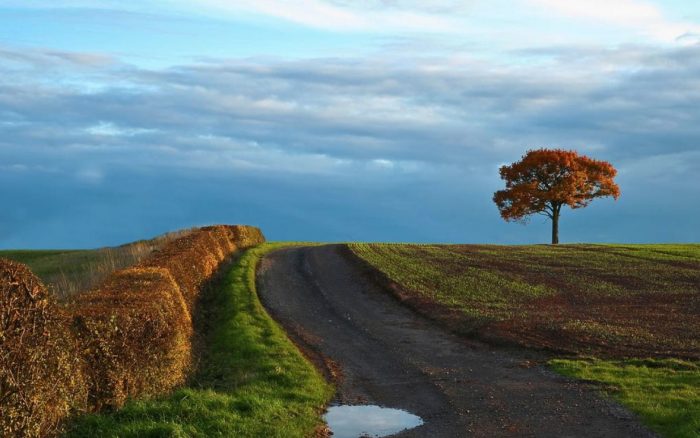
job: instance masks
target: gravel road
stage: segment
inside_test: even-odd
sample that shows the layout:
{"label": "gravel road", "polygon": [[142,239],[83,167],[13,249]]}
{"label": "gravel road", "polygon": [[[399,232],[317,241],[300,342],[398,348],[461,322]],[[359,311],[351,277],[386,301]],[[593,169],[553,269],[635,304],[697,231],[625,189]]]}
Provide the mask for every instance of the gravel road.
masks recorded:
{"label": "gravel road", "polygon": [[314,357],[328,375],[334,375],[338,388],[336,403],[351,404],[373,404],[406,410],[423,418],[424,425],[397,435],[401,437],[653,437],[629,412],[615,403],[599,397],[590,385],[575,383],[537,365],[538,353],[499,348],[455,336],[403,306],[373,282],[346,254],[347,249],[342,244],[284,249],[271,253],[262,261],[258,273],[258,289],[264,305],[301,348]]}

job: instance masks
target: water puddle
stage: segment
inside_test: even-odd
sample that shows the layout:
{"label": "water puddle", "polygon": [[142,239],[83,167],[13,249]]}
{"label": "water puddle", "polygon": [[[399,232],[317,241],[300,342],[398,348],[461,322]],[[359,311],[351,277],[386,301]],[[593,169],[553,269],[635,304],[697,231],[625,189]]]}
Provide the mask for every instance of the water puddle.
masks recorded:
{"label": "water puddle", "polygon": [[324,418],[332,432],[334,438],[382,437],[394,434],[404,430],[413,428],[423,424],[423,420],[419,417],[403,410],[387,408],[371,405],[343,405],[330,407]]}

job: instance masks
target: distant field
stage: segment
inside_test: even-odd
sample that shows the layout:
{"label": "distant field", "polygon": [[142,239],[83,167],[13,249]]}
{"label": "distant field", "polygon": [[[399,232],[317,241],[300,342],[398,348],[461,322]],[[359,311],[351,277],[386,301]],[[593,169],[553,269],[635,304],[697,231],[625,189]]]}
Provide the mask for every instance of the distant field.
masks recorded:
{"label": "distant field", "polygon": [[410,305],[459,331],[491,340],[512,342],[527,347],[544,348],[566,355],[567,359],[553,359],[549,363],[554,370],[571,377],[600,382],[602,388],[641,416],[648,426],[667,437],[700,437],[700,245],[590,245],[524,246],[366,244],[350,244],[350,250],[378,270],[385,281]]}
{"label": "distant field", "polygon": [[61,296],[71,294],[69,288],[59,291],[60,285],[64,284],[75,283],[75,279],[82,278],[88,276],[92,266],[98,263],[101,257],[99,250],[0,250],[0,257],[8,258],[28,265],[33,272],[49,287]]}
{"label": "distant field", "polygon": [[116,270],[130,266],[136,263],[171,240],[184,235],[191,230],[183,230],[176,232],[164,234],[153,239],[139,241],[115,247],[109,247],[90,250],[0,250],[0,257],[11,259],[25,264],[61,299],[66,299],[76,293],[90,289],[95,286],[108,275]]}
{"label": "distant field", "polygon": [[[415,300],[415,304],[433,312],[443,312],[459,330],[518,343],[526,346],[550,348],[559,351],[603,357],[670,357],[700,359],[700,245],[595,245],[517,246],[364,244],[351,244],[351,250],[401,286]],[[430,308],[436,302],[440,308]]]}

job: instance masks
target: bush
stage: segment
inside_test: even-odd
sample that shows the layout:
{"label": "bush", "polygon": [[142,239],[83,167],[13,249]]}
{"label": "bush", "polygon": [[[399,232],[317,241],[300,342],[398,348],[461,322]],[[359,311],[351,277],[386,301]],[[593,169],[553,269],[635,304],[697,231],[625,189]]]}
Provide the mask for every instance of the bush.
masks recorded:
{"label": "bush", "polygon": [[85,403],[85,387],[75,343],[69,331],[66,316],[40,281],[25,265],[0,258],[0,436],[46,436],[55,432],[58,422],[74,408]]}
{"label": "bush", "polygon": [[98,290],[79,296],[74,308],[74,330],[85,362],[89,393],[89,405],[92,411],[105,407],[119,407],[130,397],[153,395],[165,392],[184,382],[190,361],[192,327],[191,318],[178,287],[169,272],[163,268],[129,268],[113,274]]}

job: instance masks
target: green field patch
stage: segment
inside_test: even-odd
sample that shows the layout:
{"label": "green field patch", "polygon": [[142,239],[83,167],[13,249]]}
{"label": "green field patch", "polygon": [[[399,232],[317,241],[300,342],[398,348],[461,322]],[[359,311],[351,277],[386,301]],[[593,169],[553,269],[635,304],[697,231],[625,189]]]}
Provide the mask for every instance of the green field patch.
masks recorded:
{"label": "green field patch", "polygon": [[349,246],[353,252],[371,264],[390,278],[411,291],[480,318],[504,318],[510,316],[515,308],[514,303],[520,303],[534,298],[553,294],[555,291],[541,284],[534,284],[522,281],[519,277],[485,269],[474,261],[468,254],[454,253],[448,246],[430,245],[377,244],[366,244],[354,243]]}
{"label": "green field patch", "polygon": [[56,277],[63,273],[69,275],[77,272],[81,272],[88,269],[90,263],[99,260],[99,250],[1,250],[0,257],[7,258],[22,263],[27,264],[34,273],[42,279],[48,279]]}
{"label": "green field patch", "polygon": [[641,417],[648,426],[664,436],[678,438],[700,436],[700,363],[670,359],[663,360],[645,359],[635,359],[623,361],[589,360],[567,360],[558,359],[550,361],[550,366],[559,373],[572,377],[601,383],[604,391],[627,406]]}

